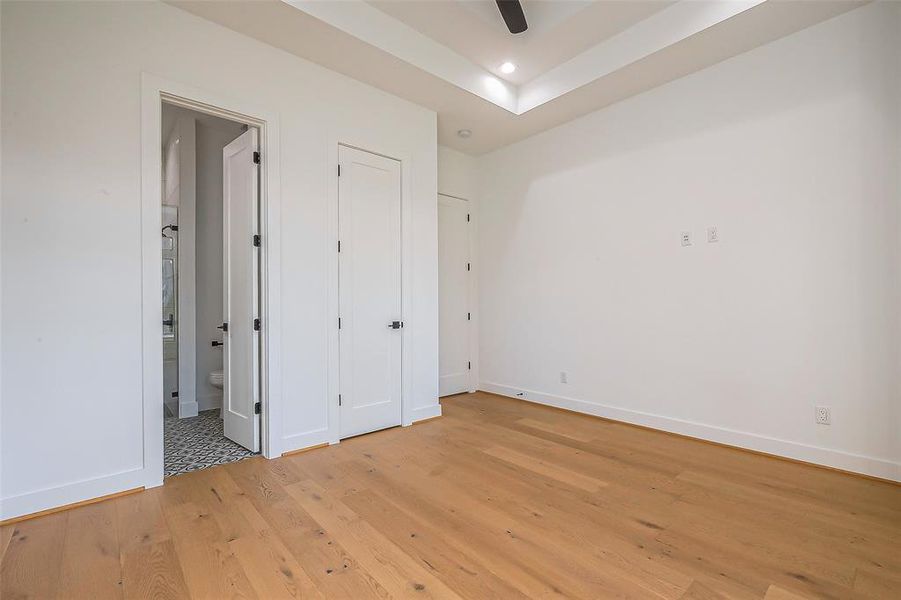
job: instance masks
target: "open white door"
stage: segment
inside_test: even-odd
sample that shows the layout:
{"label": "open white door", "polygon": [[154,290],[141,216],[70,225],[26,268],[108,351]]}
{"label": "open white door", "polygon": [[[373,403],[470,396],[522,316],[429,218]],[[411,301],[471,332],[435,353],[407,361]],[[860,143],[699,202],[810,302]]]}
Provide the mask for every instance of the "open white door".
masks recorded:
{"label": "open white door", "polygon": [[438,200],[439,284],[439,395],[444,396],[470,391],[470,334],[471,310],[469,303],[470,247],[468,202],[439,194]]}
{"label": "open white door", "polygon": [[257,410],[260,395],[259,376],[260,352],[259,337],[259,249],[253,242],[259,223],[259,164],[255,154],[258,148],[258,130],[251,128],[226,146],[223,150],[223,260],[224,316],[223,353],[224,375],[223,414],[225,436],[252,451],[260,452],[260,422]]}
{"label": "open white door", "polygon": [[402,344],[401,287],[401,174],[399,161],[339,145],[340,176],[339,181],[339,311],[340,433],[342,438],[369,432],[401,424],[401,364]]}

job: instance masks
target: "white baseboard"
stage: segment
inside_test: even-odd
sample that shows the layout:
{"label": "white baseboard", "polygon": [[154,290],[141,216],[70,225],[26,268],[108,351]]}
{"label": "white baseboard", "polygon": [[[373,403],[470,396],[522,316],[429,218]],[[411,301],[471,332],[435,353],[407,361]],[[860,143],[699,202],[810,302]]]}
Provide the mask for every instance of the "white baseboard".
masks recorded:
{"label": "white baseboard", "polygon": [[[315,430],[286,436],[282,439],[280,454],[283,454],[320,445],[324,443],[335,444],[340,443],[340,439],[336,437],[336,432],[331,432],[327,427]],[[441,416],[441,406],[437,403],[436,405],[418,408],[411,410],[412,415],[411,424],[415,422]]]}
{"label": "white baseboard", "polygon": [[195,401],[187,400],[185,401],[180,401],[178,407],[178,418],[184,418],[195,417],[198,413],[198,403]]}
{"label": "white baseboard", "polygon": [[895,481],[901,481],[901,463],[897,462],[789,441],[731,429],[595,403],[584,400],[555,395],[489,382],[481,382],[479,389],[496,394],[605,418],[728,445],[757,451],[802,461]]}
{"label": "white baseboard", "polygon": [[411,423],[441,416],[442,412],[441,405],[439,404],[411,409]]}
{"label": "white baseboard", "polygon": [[146,477],[143,468],[130,470],[85,480],[5,498],[0,501],[0,520],[5,520],[104,496],[144,486]]}
{"label": "white baseboard", "polygon": [[330,436],[328,427],[301,433],[285,436],[282,440],[279,455],[290,452],[307,448],[325,443],[332,443],[333,441]]}
{"label": "white baseboard", "polygon": [[222,394],[211,394],[213,395],[199,396],[197,398],[197,406],[200,411],[222,408]]}

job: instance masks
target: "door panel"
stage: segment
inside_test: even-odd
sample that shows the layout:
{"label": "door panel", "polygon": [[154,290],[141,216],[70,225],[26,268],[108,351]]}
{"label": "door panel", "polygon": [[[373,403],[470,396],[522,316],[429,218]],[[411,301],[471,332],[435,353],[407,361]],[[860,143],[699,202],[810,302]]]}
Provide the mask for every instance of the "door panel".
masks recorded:
{"label": "door panel", "polygon": [[439,195],[438,204],[439,278],[439,395],[443,396],[470,391],[470,333],[469,280],[470,246],[468,212],[468,203],[463,200]]}
{"label": "door panel", "polygon": [[223,401],[224,436],[255,452],[260,450],[260,422],[253,408],[259,400],[259,332],[254,330],[253,321],[259,317],[259,249],[252,244],[253,235],[258,232],[259,210],[258,165],[254,163],[253,154],[258,148],[258,130],[249,129],[223,149],[223,196],[224,318],[228,329],[223,335],[224,388]]}
{"label": "door panel", "polygon": [[339,333],[340,409],[340,436],[347,437],[401,424],[401,370],[402,330],[389,328],[391,321],[401,321],[401,191],[400,162],[356,149],[339,146],[341,170],[339,181],[339,237],[341,244],[339,259],[339,312],[341,320]]}

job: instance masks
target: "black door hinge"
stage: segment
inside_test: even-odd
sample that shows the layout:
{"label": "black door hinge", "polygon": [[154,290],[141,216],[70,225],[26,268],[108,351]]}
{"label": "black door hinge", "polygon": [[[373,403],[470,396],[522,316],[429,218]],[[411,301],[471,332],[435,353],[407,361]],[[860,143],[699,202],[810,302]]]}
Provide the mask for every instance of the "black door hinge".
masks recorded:
{"label": "black door hinge", "polygon": [[338,252],[340,253],[341,251],[341,242],[339,239],[337,243]]}
{"label": "black door hinge", "polygon": [[338,319],[338,329],[340,330],[342,326],[342,321],[340,316]]}
{"label": "black door hinge", "polygon": [[179,393],[178,391],[175,391],[171,392],[171,398],[175,398],[179,397]]}
{"label": "black door hinge", "polygon": [[468,370],[471,370],[471,361],[468,361]]}
{"label": "black door hinge", "polygon": [[260,247],[261,245],[261,237],[258,233],[253,236],[252,242],[254,247]]}
{"label": "black door hinge", "polygon": [[261,156],[259,151],[254,151],[253,154],[253,163],[256,164],[260,164],[261,162]]}
{"label": "black door hinge", "polygon": [[342,397],[340,393],[338,396],[339,404],[339,406],[342,406]]}
{"label": "black door hinge", "polygon": [[471,313],[467,313],[467,320],[470,321],[471,319]]}
{"label": "black door hinge", "polygon": [[337,174],[339,178],[341,175],[341,166],[339,163],[337,166]]}
{"label": "black door hinge", "polygon": [[468,212],[467,217],[467,222],[470,222],[470,215]]}
{"label": "black door hinge", "polygon": [[467,271],[470,271],[471,269],[471,263],[467,263]]}
{"label": "black door hinge", "polygon": [[258,317],[253,320],[253,330],[256,331],[260,331],[261,327],[261,321]]}
{"label": "black door hinge", "polygon": [[256,402],[254,405],[254,413],[257,414],[261,414],[261,402]]}
{"label": "black door hinge", "polygon": [[228,324],[229,323],[225,322],[221,324],[223,325],[218,326],[217,328],[221,329],[224,332],[228,332]]}

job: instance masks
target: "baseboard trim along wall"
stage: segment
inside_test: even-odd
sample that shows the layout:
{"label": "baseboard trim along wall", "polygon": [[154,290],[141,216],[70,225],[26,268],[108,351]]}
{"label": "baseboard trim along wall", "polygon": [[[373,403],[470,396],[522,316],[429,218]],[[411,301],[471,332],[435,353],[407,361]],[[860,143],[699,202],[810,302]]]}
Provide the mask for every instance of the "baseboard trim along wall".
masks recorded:
{"label": "baseboard trim along wall", "polygon": [[478,389],[490,393],[649,428],[752,451],[895,482],[901,482],[901,463],[783,440],[735,430],[590,402],[585,400],[555,395],[489,382],[482,382]]}
{"label": "baseboard trim along wall", "polygon": [[421,421],[442,416],[442,410],[440,404],[437,404],[424,407],[415,408],[411,410],[411,424]]}
{"label": "baseboard trim along wall", "polygon": [[330,436],[329,428],[326,427],[301,433],[288,435],[282,438],[280,455],[288,454],[308,449],[333,442]]}
{"label": "baseboard trim along wall", "polygon": [[185,418],[197,416],[199,409],[198,402],[189,400],[179,403],[178,414],[179,418]]}
{"label": "baseboard trim along wall", "polygon": [[197,406],[199,411],[217,409],[222,406],[222,394],[212,394],[214,395],[200,396],[197,397]]}
{"label": "baseboard trim along wall", "polygon": [[325,442],[323,443],[282,453],[280,457],[286,457],[293,456],[310,451],[327,447],[331,444]]}
{"label": "baseboard trim along wall", "polygon": [[6,526],[33,519],[97,503],[141,492],[147,489],[143,486],[102,496],[64,505],[3,520],[0,520],[0,526]]}
{"label": "baseboard trim along wall", "polygon": [[7,521],[35,513],[40,513],[54,509],[58,509],[95,501],[138,488],[143,488],[146,478],[143,468],[137,469],[99,477],[15,496],[0,499],[0,521]]}

